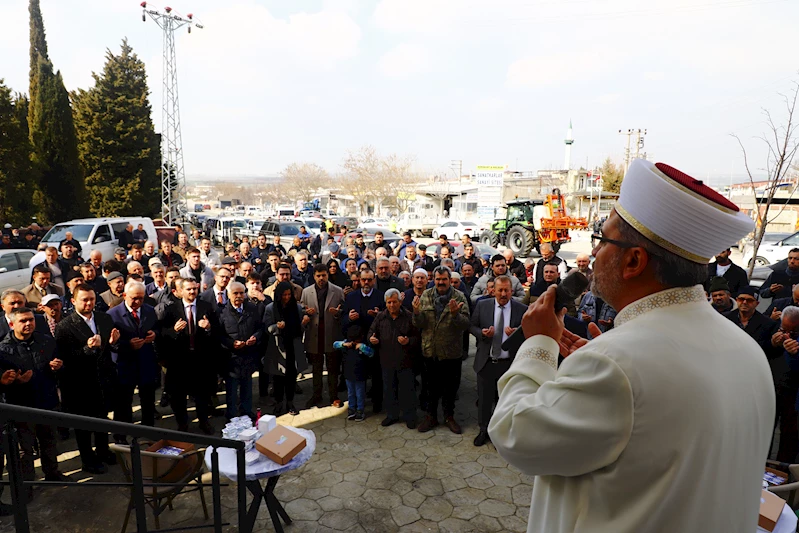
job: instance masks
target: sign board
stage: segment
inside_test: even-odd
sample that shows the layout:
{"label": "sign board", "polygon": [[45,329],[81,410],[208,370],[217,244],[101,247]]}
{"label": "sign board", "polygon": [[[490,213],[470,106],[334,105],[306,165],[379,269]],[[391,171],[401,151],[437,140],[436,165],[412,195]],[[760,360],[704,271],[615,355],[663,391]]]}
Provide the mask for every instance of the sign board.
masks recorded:
{"label": "sign board", "polygon": [[502,187],[504,182],[504,174],[505,166],[482,166],[478,165],[476,168],[475,176],[477,184],[480,187],[488,186],[491,187]]}

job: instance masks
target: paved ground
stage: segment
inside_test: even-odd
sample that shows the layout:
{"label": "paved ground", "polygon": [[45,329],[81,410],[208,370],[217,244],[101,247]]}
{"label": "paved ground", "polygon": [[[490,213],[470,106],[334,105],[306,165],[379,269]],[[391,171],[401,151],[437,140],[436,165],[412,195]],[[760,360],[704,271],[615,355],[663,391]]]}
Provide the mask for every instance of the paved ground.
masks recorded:
{"label": "paved ground", "polygon": [[[283,415],[278,423],[314,430],[317,440],[317,449],[311,461],[299,470],[287,474],[280,479],[276,493],[295,523],[285,531],[318,533],[332,531],[367,532],[456,532],[525,531],[533,480],[506,464],[491,445],[475,448],[472,442],[478,431],[476,419],[476,386],[471,356],[465,363],[455,418],[463,425],[464,435],[455,435],[442,426],[424,435],[399,423],[385,429],[380,424],[384,415],[371,415],[362,423],[346,421],[346,409],[318,408],[303,411],[297,416]],[[35,501],[29,507],[32,532],[106,533],[120,530],[129,494],[125,488],[37,488]],[[162,515],[161,528],[204,523],[197,493],[182,496],[175,500],[174,509]],[[92,479],[80,472],[74,438],[59,443],[61,470],[79,479]],[[235,485],[223,489],[224,518],[235,522],[237,505]],[[262,507],[255,531],[273,531],[267,510]],[[96,477],[98,481],[123,481],[120,467],[111,467],[109,474]],[[13,518],[0,518],[0,533],[14,531]],[[159,425],[174,428],[174,420],[168,407]],[[297,405],[303,405],[311,389],[308,378],[302,385],[305,394],[297,397]],[[225,419],[215,418],[212,423],[220,431]],[[148,526],[155,530],[152,515],[148,512]],[[11,497],[6,490],[1,500],[8,503]],[[136,531],[133,519],[127,531]],[[206,497],[210,508],[211,494],[208,488]]]}

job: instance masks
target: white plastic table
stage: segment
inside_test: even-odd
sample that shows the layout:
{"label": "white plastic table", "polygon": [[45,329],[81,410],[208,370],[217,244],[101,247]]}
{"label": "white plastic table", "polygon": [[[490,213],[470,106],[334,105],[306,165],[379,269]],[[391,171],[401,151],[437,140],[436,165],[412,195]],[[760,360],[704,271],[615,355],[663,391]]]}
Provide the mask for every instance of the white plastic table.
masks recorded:
{"label": "white plastic table", "polygon": [[[244,483],[254,498],[248,509],[247,531],[251,531],[258,513],[262,501],[266,502],[276,533],[284,533],[280,518],[287,524],[291,524],[291,519],[274,494],[274,490],[281,474],[300,468],[309,460],[315,451],[316,439],[313,431],[286,426],[306,439],[306,447],[301,451],[286,465],[280,465],[264,456],[257,462],[246,466]],[[228,448],[218,449],[219,473],[232,481],[237,481],[237,458],[235,450]],[[205,461],[207,468],[212,469],[212,462],[211,455],[214,447],[208,447],[205,454]],[[261,486],[261,479],[267,479],[265,486]]]}

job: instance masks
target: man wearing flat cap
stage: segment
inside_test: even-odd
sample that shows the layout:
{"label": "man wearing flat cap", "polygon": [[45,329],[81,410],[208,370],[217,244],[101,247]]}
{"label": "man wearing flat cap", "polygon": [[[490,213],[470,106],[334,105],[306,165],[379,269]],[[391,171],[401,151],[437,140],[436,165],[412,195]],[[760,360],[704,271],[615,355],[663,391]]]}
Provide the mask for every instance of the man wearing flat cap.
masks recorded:
{"label": "man wearing flat cap", "polygon": [[778,327],[778,323],[756,310],[759,300],[758,292],[756,288],[749,286],[743,286],[736,298],[737,308],[724,314],[724,316],[730,320],[747,334],[760,345],[764,352],[768,354],[771,347],[771,338]]}
{"label": "man wearing flat cap", "polygon": [[528,526],[528,532],[569,533],[752,531],[757,529],[762,478],[775,416],[775,396],[770,369],[761,347],[746,332],[709,306],[704,288],[711,256],[751,232],[753,223],[737,206],[701,182],[668,165],[635,158],[628,169],[618,199],[592,252],[595,258],[591,291],[618,311],[613,330],[603,333],[591,323],[591,342],[564,330],[565,308],[555,312],[556,290],[551,286],[525,313],[521,326],[526,338],[506,373],[498,380],[499,400],[487,429],[499,454],[525,474],[535,476]]}
{"label": "man wearing flat cap", "polygon": [[730,288],[727,282],[723,277],[717,276],[710,281],[708,291],[710,297],[711,305],[720,313],[724,314],[736,309],[736,303],[731,296]]}

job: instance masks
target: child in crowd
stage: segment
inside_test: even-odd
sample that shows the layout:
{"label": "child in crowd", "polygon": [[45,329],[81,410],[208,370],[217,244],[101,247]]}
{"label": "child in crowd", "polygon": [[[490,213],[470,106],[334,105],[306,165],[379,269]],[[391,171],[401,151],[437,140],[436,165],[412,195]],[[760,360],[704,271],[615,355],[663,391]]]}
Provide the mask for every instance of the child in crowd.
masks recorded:
{"label": "child in crowd", "polygon": [[363,332],[358,325],[351,325],[347,331],[347,341],[334,341],[334,348],[343,351],[343,372],[346,382],[348,394],[348,420],[361,421],[365,419],[364,411],[365,407],[366,385],[368,358],[374,356],[374,350],[363,342]]}

